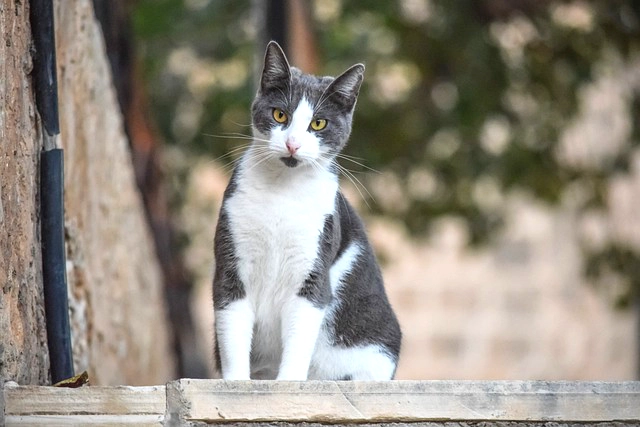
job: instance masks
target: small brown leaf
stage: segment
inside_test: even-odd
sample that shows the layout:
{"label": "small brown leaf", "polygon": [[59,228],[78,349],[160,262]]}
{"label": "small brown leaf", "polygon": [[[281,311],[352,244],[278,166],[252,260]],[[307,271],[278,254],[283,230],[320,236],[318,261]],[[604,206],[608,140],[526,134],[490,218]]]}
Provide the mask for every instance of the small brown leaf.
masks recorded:
{"label": "small brown leaf", "polygon": [[89,377],[87,371],[84,371],[80,374],[72,377],[58,382],[53,385],[55,387],[78,388],[88,384],[89,384]]}

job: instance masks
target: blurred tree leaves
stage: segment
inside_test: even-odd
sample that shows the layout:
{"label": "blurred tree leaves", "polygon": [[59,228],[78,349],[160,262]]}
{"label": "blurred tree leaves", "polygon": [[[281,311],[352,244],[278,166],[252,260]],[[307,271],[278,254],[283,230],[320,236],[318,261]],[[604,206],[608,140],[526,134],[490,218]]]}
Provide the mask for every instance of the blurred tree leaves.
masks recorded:
{"label": "blurred tree leaves", "polygon": [[[355,62],[365,62],[367,69],[348,152],[373,169],[393,171],[403,203],[385,203],[383,196],[372,208],[403,221],[412,233],[425,233],[437,216],[454,214],[466,219],[471,243],[486,243],[503,221],[500,195],[517,189],[553,204],[560,201],[568,187],[579,183],[587,192],[582,203],[585,210],[605,207],[608,176],[627,172],[630,153],[639,144],[639,89],[630,94],[632,132],[613,160],[596,167],[563,161],[558,154],[562,134],[578,111],[580,89],[593,80],[595,71],[612,56],[624,65],[640,56],[640,3],[632,0],[599,1],[471,0],[406,0],[381,2],[318,0],[313,3],[318,47],[324,74],[337,74]],[[255,59],[259,57],[254,47],[259,25],[250,0],[138,0],[134,18],[135,29],[154,114],[167,143],[192,152],[219,158],[240,144],[236,139],[217,137],[233,133],[250,134],[249,106],[254,93]],[[637,251],[613,247],[590,253],[588,274],[595,275],[605,264],[629,274],[638,274],[637,268],[621,267],[612,261],[619,252],[628,264],[640,263]],[[344,165],[357,171],[358,165]]]}

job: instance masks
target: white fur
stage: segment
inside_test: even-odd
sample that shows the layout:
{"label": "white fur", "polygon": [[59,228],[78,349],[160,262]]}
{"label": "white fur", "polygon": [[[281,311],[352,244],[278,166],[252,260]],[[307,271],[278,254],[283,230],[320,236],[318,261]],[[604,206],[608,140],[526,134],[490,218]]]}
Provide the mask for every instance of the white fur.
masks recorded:
{"label": "white fur", "polygon": [[317,339],[325,314],[325,310],[314,306],[310,301],[302,297],[296,297],[291,299],[282,311],[282,339],[283,347],[281,363],[277,378],[279,380],[306,380]]}
{"label": "white fur", "polygon": [[315,349],[308,380],[333,378],[340,379],[348,376],[353,380],[368,380],[383,381],[392,379],[396,366],[392,359],[384,352],[380,346],[372,344],[364,346],[345,348],[331,346],[325,341],[319,341]]}
{"label": "white fur", "polygon": [[[287,167],[278,159],[286,154],[286,138],[295,137],[302,143],[298,153],[313,157],[314,146],[320,146],[317,137],[306,131],[313,115],[308,103],[301,102],[287,130],[273,131],[268,155],[262,142],[255,142],[244,157],[238,171],[236,192],[227,200],[225,207],[227,211],[238,261],[238,274],[245,287],[247,303],[253,313],[254,325],[252,352],[252,378],[306,379],[309,363],[325,312],[296,295],[311,271],[318,256],[319,240],[327,216],[333,214],[338,184],[337,177],[325,168],[303,162],[293,169]],[[241,333],[233,324],[228,324],[230,335]]]}
{"label": "white fur", "polygon": [[351,269],[361,252],[361,247],[356,242],[352,242],[349,246],[333,264],[330,270],[330,282],[333,295],[336,295],[341,288],[344,280],[351,270]]}
{"label": "white fur", "polygon": [[222,367],[222,374],[224,379],[245,380],[250,379],[250,360],[249,358],[251,346],[254,317],[253,311],[246,298],[231,302],[224,310],[216,310],[215,314],[215,318],[220,355]]}

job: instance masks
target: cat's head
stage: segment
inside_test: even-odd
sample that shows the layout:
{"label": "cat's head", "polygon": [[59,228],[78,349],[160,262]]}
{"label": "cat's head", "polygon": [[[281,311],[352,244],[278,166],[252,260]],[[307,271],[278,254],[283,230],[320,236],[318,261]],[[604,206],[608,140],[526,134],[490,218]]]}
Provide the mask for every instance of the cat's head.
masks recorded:
{"label": "cat's head", "polygon": [[333,160],[346,144],[351,130],[353,112],[364,73],[364,65],[356,64],[337,77],[318,77],[302,73],[299,69],[290,66],[283,51],[277,43],[272,41],[267,45],[259,89],[252,105],[252,121],[256,143],[266,148],[262,152],[286,166],[292,168],[305,165],[324,164]]}

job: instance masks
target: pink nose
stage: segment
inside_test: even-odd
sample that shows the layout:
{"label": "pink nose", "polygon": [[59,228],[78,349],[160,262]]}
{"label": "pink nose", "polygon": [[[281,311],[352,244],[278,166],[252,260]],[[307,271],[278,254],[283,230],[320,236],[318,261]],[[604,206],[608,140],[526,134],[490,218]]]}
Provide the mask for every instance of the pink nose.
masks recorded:
{"label": "pink nose", "polygon": [[300,144],[296,142],[296,141],[292,139],[288,139],[286,143],[286,145],[287,149],[290,154],[290,155],[294,155],[298,150],[300,148]]}

